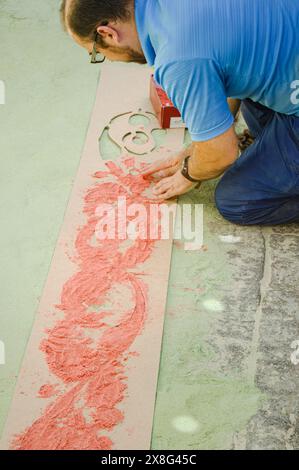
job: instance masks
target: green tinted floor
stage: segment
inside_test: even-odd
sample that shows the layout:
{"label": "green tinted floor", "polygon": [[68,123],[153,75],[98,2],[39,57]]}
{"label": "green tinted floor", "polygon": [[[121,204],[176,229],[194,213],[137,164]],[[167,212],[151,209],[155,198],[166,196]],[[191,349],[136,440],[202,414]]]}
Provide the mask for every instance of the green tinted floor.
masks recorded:
{"label": "green tinted floor", "polygon": [[[299,293],[299,226],[268,228],[240,228],[225,222],[218,214],[213,203],[213,183],[208,183],[200,193],[195,192],[182,197],[180,202],[196,201],[204,204],[205,252],[184,252],[178,243],[174,245],[152,443],[153,449],[299,449],[298,417],[299,369],[291,359],[293,341],[299,340],[298,317]],[[6,88],[6,104],[0,107],[1,258],[0,337],[6,348],[6,365],[0,367],[0,424],[2,429],[48,270],[83,147],[98,80],[98,69],[89,66],[86,54],[69,41],[61,30],[58,14],[59,0],[22,1],[0,0],[0,48],[1,54],[0,77]]]}

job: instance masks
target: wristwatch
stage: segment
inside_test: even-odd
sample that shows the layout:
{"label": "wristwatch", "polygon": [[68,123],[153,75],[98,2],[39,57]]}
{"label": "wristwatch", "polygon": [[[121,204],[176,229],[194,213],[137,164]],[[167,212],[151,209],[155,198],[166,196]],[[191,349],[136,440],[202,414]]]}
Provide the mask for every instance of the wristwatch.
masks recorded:
{"label": "wristwatch", "polygon": [[189,175],[189,170],[188,165],[189,167],[189,162],[190,156],[186,157],[183,163],[183,164],[182,168],[181,173],[185,178],[191,182],[196,183],[197,183],[197,187],[201,185],[202,181],[201,180],[197,180],[193,178]]}

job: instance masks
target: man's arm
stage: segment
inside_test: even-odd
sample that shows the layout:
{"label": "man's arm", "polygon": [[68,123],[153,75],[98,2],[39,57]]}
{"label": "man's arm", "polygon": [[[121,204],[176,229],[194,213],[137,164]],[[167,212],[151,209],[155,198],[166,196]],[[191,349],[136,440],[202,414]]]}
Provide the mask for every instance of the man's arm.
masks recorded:
{"label": "man's arm", "polygon": [[229,130],[217,137],[205,142],[193,142],[191,147],[177,155],[153,164],[142,173],[145,177],[156,174],[162,178],[154,187],[153,192],[157,200],[169,199],[187,192],[194,187],[194,183],[191,182],[184,177],[181,172],[182,161],[187,156],[191,156],[189,163],[189,172],[191,177],[203,181],[215,178],[219,176],[227,170],[235,161],[238,155],[238,142],[233,125]]}
{"label": "man's arm", "polygon": [[[215,178],[224,173],[235,161],[238,155],[238,141],[234,131],[234,115],[238,113],[239,101],[227,99],[225,87],[225,78],[218,63],[213,60],[202,58],[168,63],[156,68],[155,75],[157,81],[167,93],[169,97],[180,112],[189,130],[193,143],[192,148],[187,150],[191,156],[189,163],[190,176],[197,180],[203,181]],[[164,162],[157,162],[145,170],[144,176],[153,175],[163,179],[154,186],[153,193],[160,199],[169,198],[186,193],[193,187],[194,183],[185,178],[181,172],[181,165],[185,155],[181,153],[175,156],[167,158]]]}
{"label": "man's arm", "polygon": [[[241,100],[238,99],[228,98],[227,101],[231,112],[234,117],[235,118],[236,118],[239,112],[241,104]],[[193,142],[185,151],[185,156],[192,155],[192,154],[194,150],[194,146],[195,148],[197,147],[198,149],[198,144],[196,147],[196,142]]]}
{"label": "man's arm", "polygon": [[221,135],[205,142],[193,142],[193,146],[192,155],[189,161],[189,173],[191,177],[202,181],[216,178],[223,174],[236,160],[238,156],[238,141],[234,129],[234,125],[227,131]]}

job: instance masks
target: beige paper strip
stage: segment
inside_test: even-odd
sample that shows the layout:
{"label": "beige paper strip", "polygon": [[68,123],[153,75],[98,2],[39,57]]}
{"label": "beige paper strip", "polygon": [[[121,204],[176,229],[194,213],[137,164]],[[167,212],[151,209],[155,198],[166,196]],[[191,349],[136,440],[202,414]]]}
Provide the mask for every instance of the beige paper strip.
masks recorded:
{"label": "beige paper strip", "polygon": [[[95,185],[94,173],[107,169],[99,153],[99,138],[105,128],[112,121],[109,131],[111,139],[120,144],[121,152],[136,157],[133,152],[145,154],[139,158],[144,161],[165,156],[180,149],[183,143],[184,131],[179,129],[168,131],[163,146],[157,149],[151,139],[142,146],[137,143],[136,139],[144,129],[141,125],[133,126],[128,123],[128,115],[114,120],[113,118],[129,112],[136,113],[141,109],[145,114],[153,111],[148,97],[150,69],[133,65],[126,66],[113,64],[104,67],[80,165],[68,206],[66,214],[25,356],[1,443],[1,448],[47,448],[85,448],[109,448],[121,450],[140,449],[149,449],[150,445],[161,345],[172,245],[172,240],[157,241],[151,255],[142,265],[138,264],[130,271],[147,286],[146,320],[142,329],[128,349],[122,382],[126,385],[123,399],[115,406],[113,413],[105,410],[105,403],[101,402],[101,416],[105,416],[107,426],[104,430],[100,420],[95,422],[96,406],[86,405],[84,395],[89,387],[101,384],[102,370],[94,371],[85,381],[79,394],[80,381],[72,380],[66,383],[49,369],[44,351],[40,349],[41,342],[47,338],[47,329],[52,330],[63,318],[63,312],[55,306],[60,305],[63,286],[78,272],[78,263],[75,245],[78,230],[86,224],[86,215],[83,211],[84,197]],[[125,312],[132,301],[125,286],[121,284],[119,290],[114,288],[112,295],[113,313],[121,321],[121,312],[125,317]],[[90,339],[99,332],[100,328],[92,330],[88,327],[78,332],[80,339],[83,332]],[[113,421],[116,409],[124,415],[118,424],[109,426],[109,418]],[[158,126],[157,122],[149,113],[149,131]],[[103,437],[101,444],[91,436],[98,424],[97,437]],[[59,353],[56,359],[70,361],[67,351],[64,356]],[[107,396],[110,401],[115,388],[107,389]],[[77,359],[76,355],[68,366],[75,368]],[[71,435],[70,422],[74,422],[74,435]],[[55,416],[57,403],[59,402],[60,415]],[[61,329],[62,343],[67,333]],[[61,411],[74,410],[61,417]],[[14,436],[19,436],[18,442],[13,445]],[[63,399],[76,396],[66,403]],[[46,429],[43,419],[47,412]],[[70,347],[75,339],[70,337]],[[53,348],[60,348],[54,341]],[[90,364],[87,356],[86,367]],[[51,427],[51,419],[56,426]],[[78,294],[74,290],[73,298]],[[62,363],[62,369],[67,366]]]}

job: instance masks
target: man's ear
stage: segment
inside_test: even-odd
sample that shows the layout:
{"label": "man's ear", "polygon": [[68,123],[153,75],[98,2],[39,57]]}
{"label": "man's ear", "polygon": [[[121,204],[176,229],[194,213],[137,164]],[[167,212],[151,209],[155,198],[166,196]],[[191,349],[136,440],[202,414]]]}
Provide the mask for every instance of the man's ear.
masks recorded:
{"label": "man's ear", "polygon": [[107,25],[101,25],[97,28],[97,32],[105,41],[108,45],[110,43],[115,45],[120,43],[120,36],[117,30],[112,27],[113,26]]}

